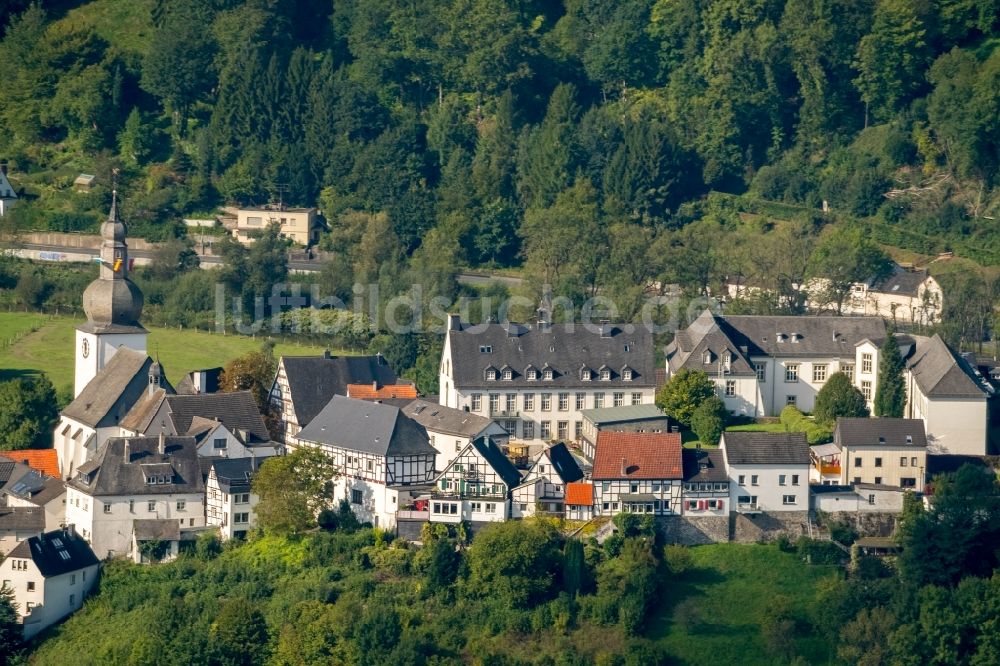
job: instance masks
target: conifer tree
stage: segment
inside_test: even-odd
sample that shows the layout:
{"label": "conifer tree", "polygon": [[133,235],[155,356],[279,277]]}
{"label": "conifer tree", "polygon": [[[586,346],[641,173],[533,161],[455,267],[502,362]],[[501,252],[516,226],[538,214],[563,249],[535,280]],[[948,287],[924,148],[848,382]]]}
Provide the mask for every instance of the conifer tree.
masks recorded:
{"label": "conifer tree", "polygon": [[880,350],[878,384],[874,399],[874,412],[876,416],[899,418],[903,416],[906,400],[906,394],[903,373],[905,365],[894,332],[891,328]]}

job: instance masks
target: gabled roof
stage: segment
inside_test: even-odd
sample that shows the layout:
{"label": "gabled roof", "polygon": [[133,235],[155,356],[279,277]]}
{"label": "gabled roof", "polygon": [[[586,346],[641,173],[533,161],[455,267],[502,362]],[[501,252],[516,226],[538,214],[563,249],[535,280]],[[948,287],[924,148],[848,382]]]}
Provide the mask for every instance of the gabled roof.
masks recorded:
{"label": "gabled roof", "polygon": [[592,476],[593,480],[632,479],[681,479],[683,475],[681,452],[681,437],[679,433],[630,433],[603,431],[598,434]]}
{"label": "gabled roof", "polygon": [[[448,331],[453,373],[455,385],[460,388],[519,387],[533,386],[559,388],[592,386],[641,387],[655,386],[655,366],[653,337],[646,327],[621,324],[606,324],[604,335],[579,324],[570,327],[558,324],[543,327],[518,325],[514,334],[509,334],[504,324],[488,324],[471,327],[459,326]],[[612,369],[611,379],[603,382],[596,378],[587,381],[581,380],[579,370],[582,365],[595,369],[605,365]],[[486,380],[484,371],[488,367],[500,368],[505,366],[512,368],[512,379],[505,381],[498,376],[495,381]],[[554,371],[552,380],[537,379],[528,381],[524,371],[530,366]],[[633,379],[625,382],[615,369],[626,365],[633,369]]]}
{"label": "gabled roof", "polygon": [[919,287],[930,277],[927,270],[908,270],[896,265],[892,273],[878,282],[872,283],[869,289],[880,293],[913,297],[918,295]]}
{"label": "gabled roof", "polygon": [[224,458],[213,461],[212,466],[219,485],[223,492],[249,492],[252,478],[263,461],[252,457],[243,458]]}
{"label": "gabled roof", "polygon": [[755,369],[749,360],[745,346],[741,347],[734,334],[724,319],[714,316],[710,310],[706,309],[687,328],[677,332],[674,341],[667,347],[667,357],[671,371],[675,372],[683,368],[706,372],[712,375],[717,373],[720,367],[725,367],[725,357],[729,355],[728,374],[734,376],[755,376]]}
{"label": "gabled roof", "polygon": [[[204,491],[203,477],[200,470],[195,438],[186,436],[163,436],[164,454],[159,453],[160,437],[132,437],[110,438],[101,447],[86,468],[69,481],[68,485],[90,496],[113,496],[143,494],[176,494],[199,493]],[[172,483],[147,483],[148,477],[160,474],[161,468],[171,475]],[[127,447],[128,451],[127,462],[125,454]]]}
{"label": "gabled roof", "polygon": [[[48,476],[57,478],[60,477],[58,459],[58,455],[55,449],[23,449],[21,450],[0,452],[0,455],[15,462],[20,462]],[[5,481],[0,474],[0,485]]]}
{"label": "gabled roof", "polygon": [[0,532],[7,531],[17,531],[42,532],[45,527],[45,510],[39,507],[31,507],[18,506],[14,507],[0,507]]}
{"label": "gabled roof", "polygon": [[[201,393],[216,393],[219,389],[221,376],[223,371],[223,367],[217,367],[189,372],[178,384],[176,388],[176,393],[180,395],[193,395]],[[205,383],[205,385],[199,389],[196,385],[196,375],[203,375]]]}
{"label": "gabled roof", "polygon": [[564,443],[560,442],[553,445],[541,455],[547,454],[549,459],[560,479],[565,483],[575,482],[583,478],[583,473],[574,457]]}
{"label": "gabled roof", "polygon": [[334,395],[347,395],[347,384],[368,384],[375,382],[384,385],[398,384],[397,377],[382,355],[341,357],[325,356],[282,356],[279,363],[283,367],[288,384],[292,405],[298,424],[304,427],[326,406]]}
{"label": "gabled roof", "polygon": [[580,412],[582,417],[598,426],[612,424],[648,420],[662,420],[667,419],[666,414],[654,404],[641,404],[639,405],[628,405],[616,407],[585,409]]}
{"label": "gabled roof", "polygon": [[[92,428],[118,424],[126,415],[147,389],[149,370],[154,361],[146,354],[121,346],[101,371],[86,385],[78,396],[62,411],[63,415]],[[165,389],[169,392],[173,390],[164,378]]]}
{"label": "gabled roof", "polygon": [[682,449],[684,479],[685,483],[728,482],[728,476],[726,471],[724,458],[721,449]]}
{"label": "gabled roof", "polygon": [[500,476],[509,489],[518,485],[522,479],[520,473],[495,442],[488,436],[483,436],[472,441],[470,445],[486,460],[496,474]]}
{"label": "gabled roof", "polygon": [[247,432],[252,436],[250,439],[263,442],[270,441],[270,436],[264,421],[257,407],[252,395],[249,391],[238,391],[229,393],[219,393],[188,395],[172,395],[165,398],[174,430],[179,434],[188,434],[196,417],[219,421],[232,432],[238,430]]}
{"label": "gabled roof", "polygon": [[926,448],[927,444],[923,419],[887,418],[837,418],[834,436],[835,442],[842,447],[876,446]]}
{"label": "gabled roof", "polygon": [[379,385],[374,384],[347,384],[347,397],[358,399],[367,400],[400,399],[413,399],[417,398],[417,393],[415,385],[411,383],[396,384],[390,385]]}
{"label": "gabled roof", "polygon": [[566,484],[565,505],[584,506],[593,506],[593,484],[584,482],[576,482]]}
{"label": "gabled roof", "polygon": [[51,501],[66,493],[65,484],[58,478],[45,476],[36,470],[32,470],[5,490],[6,494],[31,503],[42,508]]}
{"label": "gabled roof", "polygon": [[128,412],[125,418],[121,420],[120,425],[123,429],[142,434],[148,430],[155,416],[166,397],[167,393],[165,389],[160,388],[153,391],[146,390]]}
{"label": "gabled roof", "polygon": [[136,541],[179,541],[180,537],[179,521],[176,519],[135,519],[133,522],[133,531]]}
{"label": "gabled roof", "polygon": [[421,399],[417,399],[403,407],[403,413],[430,431],[465,437],[475,437],[488,428],[493,421],[487,418],[464,410],[443,406]]}
{"label": "gabled roof", "polygon": [[390,405],[351,399],[336,394],[323,409],[296,436],[301,441],[385,456],[422,455],[435,455],[436,451],[429,443],[429,438],[424,427],[404,414],[399,408]]}
{"label": "gabled roof", "polygon": [[985,380],[978,376],[966,360],[952,351],[936,333],[933,337],[912,336],[916,344],[913,352],[907,359],[907,366],[921,392],[925,396],[931,398],[986,398],[991,392]]}
{"label": "gabled roof", "polygon": [[771,464],[810,465],[810,452],[805,433],[759,432],[738,432],[728,431],[723,433],[721,446],[725,449],[726,460],[729,465],[752,464],[750,465]]}
{"label": "gabled roof", "polygon": [[99,564],[98,559],[88,543],[70,527],[44,533],[21,542],[9,553],[8,558],[31,559],[39,569],[43,577],[48,578]]}

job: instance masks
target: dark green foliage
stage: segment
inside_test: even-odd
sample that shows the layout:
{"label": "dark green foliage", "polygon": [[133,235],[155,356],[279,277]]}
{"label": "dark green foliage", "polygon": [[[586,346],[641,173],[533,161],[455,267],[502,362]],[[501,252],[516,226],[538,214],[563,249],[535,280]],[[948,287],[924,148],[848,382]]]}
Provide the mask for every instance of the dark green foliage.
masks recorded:
{"label": "dark green foliage", "polygon": [[58,406],[55,389],[49,379],[43,376],[10,379],[0,383],[0,450],[10,450],[51,447],[52,428],[58,419]]}
{"label": "dark green foliage", "polygon": [[6,660],[8,656],[16,655],[22,645],[22,635],[23,627],[18,618],[18,610],[13,590],[7,585],[3,585],[0,589],[0,659]]}
{"label": "dark green foliage", "polygon": [[503,607],[510,608],[530,607],[549,598],[554,589],[562,559],[552,528],[541,522],[508,521],[490,524],[479,531],[468,553],[469,576],[465,592],[472,597],[491,596]]}
{"label": "dark green foliage", "polygon": [[715,396],[715,386],[706,373],[682,368],[662,387],[658,391],[656,395],[656,404],[669,416],[684,425],[690,426],[695,411],[701,403]]}
{"label": "dark green foliage", "polygon": [[564,591],[573,597],[584,590],[585,582],[585,567],[583,542],[573,539],[567,540],[564,547],[563,558],[562,581]]}
{"label": "dark green foliage", "polygon": [[829,541],[815,540],[802,536],[796,541],[796,551],[801,558],[811,564],[837,564],[846,559],[847,555],[833,543]]}
{"label": "dark green foliage", "polygon": [[246,599],[238,598],[225,603],[210,628],[214,661],[222,666],[256,666],[265,663],[268,655],[268,632],[265,620],[260,611]]}
{"label": "dark green foliage", "polygon": [[832,439],[832,431],[829,423],[822,424],[805,416],[798,408],[790,404],[781,410],[780,420],[787,432],[805,432],[809,445],[827,442]]}
{"label": "dark green foliage", "polygon": [[701,403],[694,411],[691,417],[690,425],[692,430],[698,437],[701,442],[713,446],[718,444],[721,435],[725,427],[729,413],[721,399],[716,396],[712,396]]}
{"label": "dark green foliage", "polygon": [[879,361],[877,387],[874,398],[874,415],[882,417],[902,418],[907,399],[904,376],[905,362],[902,357],[898,342],[895,336],[895,330],[890,328],[879,352]]}
{"label": "dark green foliage", "polygon": [[817,395],[814,405],[814,415],[816,422],[822,424],[832,430],[837,418],[844,417],[867,417],[869,413],[863,394],[853,384],[848,376],[841,372],[831,374]]}

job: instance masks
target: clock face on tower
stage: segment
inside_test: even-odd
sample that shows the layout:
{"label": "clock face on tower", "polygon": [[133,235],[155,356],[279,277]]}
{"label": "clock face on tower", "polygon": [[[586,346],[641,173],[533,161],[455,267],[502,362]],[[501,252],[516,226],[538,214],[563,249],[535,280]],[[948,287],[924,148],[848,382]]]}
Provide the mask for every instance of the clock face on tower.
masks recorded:
{"label": "clock face on tower", "polygon": [[88,358],[90,349],[89,340],[85,338],[82,341],[81,353],[83,358]]}

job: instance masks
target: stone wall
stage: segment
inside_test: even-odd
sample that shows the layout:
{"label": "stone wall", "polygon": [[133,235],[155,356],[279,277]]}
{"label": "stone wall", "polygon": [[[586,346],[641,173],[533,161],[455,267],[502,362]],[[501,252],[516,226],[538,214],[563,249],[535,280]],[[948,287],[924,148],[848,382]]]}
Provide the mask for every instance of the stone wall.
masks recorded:
{"label": "stone wall", "polygon": [[866,512],[862,513],[852,512],[832,512],[824,514],[824,521],[835,521],[845,523],[854,528],[860,536],[891,536],[894,531],[899,513],[882,513]]}
{"label": "stone wall", "polygon": [[396,533],[399,538],[411,541],[419,541],[422,537],[422,528],[428,522],[423,520],[397,520],[396,527]]}
{"label": "stone wall", "polygon": [[661,519],[660,524],[666,543],[681,545],[702,545],[716,543],[727,543],[730,539],[730,520],[728,514],[719,516],[668,516]]}
{"label": "stone wall", "polygon": [[764,512],[757,514],[743,514],[734,512],[730,514],[732,541],[739,543],[752,543],[773,541],[782,533],[787,534],[792,541],[807,533],[808,511],[796,511],[794,512],[776,512],[772,513]]}

